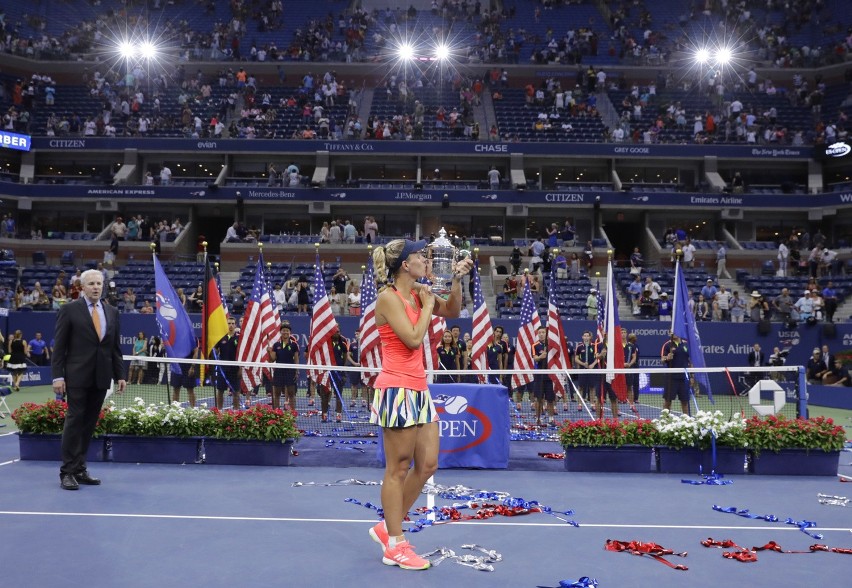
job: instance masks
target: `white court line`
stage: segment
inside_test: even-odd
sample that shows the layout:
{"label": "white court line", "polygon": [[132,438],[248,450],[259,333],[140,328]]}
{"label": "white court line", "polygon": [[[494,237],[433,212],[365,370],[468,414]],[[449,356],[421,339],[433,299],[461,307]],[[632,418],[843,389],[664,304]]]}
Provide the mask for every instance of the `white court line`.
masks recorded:
{"label": "white court line", "polygon": [[[175,519],[180,520],[243,521],[258,522],[334,523],[353,523],[358,524],[375,523],[375,519],[300,518],[292,517],[260,517],[197,515],[144,514],[132,513],[94,513],[72,512],[20,511],[0,511],[0,516],[45,516],[68,517],[105,518]],[[605,528],[687,529],[730,530],[774,530],[799,531],[800,529],[791,525],[775,526],[728,526],[621,524],[595,523],[581,523],[580,527]],[[569,527],[564,523],[544,523],[502,522],[491,519],[486,524],[490,526],[529,527]],[[814,527],[814,531],[849,531],[849,528],[834,528]],[[456,521],[451,524],[483,525],[481,521]]]}
{"label": "white court line", "polygon": [[12,460],[0,463],[0,467],[18,462],[19,461],[20,461],[19,459],[16,459]]}
{"label": "white court line", "polygon": [[17,431],[13,431],[1,434],[0,433],[0,437],[13,435],[17,434]]}

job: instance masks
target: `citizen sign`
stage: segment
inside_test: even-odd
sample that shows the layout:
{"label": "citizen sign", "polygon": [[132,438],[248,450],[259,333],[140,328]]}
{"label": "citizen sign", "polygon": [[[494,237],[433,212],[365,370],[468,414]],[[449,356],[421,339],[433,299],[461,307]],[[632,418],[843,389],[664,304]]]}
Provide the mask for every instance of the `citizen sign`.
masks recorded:
{"label": "citizen sign", "polygon": [[583,203],[585,200],[585,195],[578,193],[547,193],[545,196],[545,202],[572,202]]}

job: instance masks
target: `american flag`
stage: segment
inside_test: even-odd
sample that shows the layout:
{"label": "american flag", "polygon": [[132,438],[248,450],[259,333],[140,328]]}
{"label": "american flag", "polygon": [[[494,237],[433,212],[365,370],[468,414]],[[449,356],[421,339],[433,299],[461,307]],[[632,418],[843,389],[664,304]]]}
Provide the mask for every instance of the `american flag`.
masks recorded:
{"label": "american flag", "polygon": [[[276,324],[274,308],[270,298],[264,273],[262,257],[257,262],[256,272],[253,285],[243,319],[237,356],[238,361],[245,362],[268,362],[268,347],[280,340],[280,329]],[[248,391],[261,384],[261,369],[247,367],[242,369],[242,380],[241,385],[244,391]]]}
{"label": "american flag", "polygon": [[[330,302],[328,298],[320,263],[319,255],[317,254],[315,264],[313,311],[310,329],[307,359],[308,365],[321,366],[327,366],[334,365],[333,347],[331,337],[339,328],[332,312]],[[330,383],[330,372],[326,369],[308,369],[309,379],[322,386],[329,387]]]}
{"label": "american flag", "polygon": [[[534,359],[534,346],[538,340],[537,333],[540,323],[536,302],[532,294],[529,284],[530,277],[528,273],[524,282],[524,287],[520,318],[520,324],[513,369],[518,370],[530,370],[536,367]],[[512,377],[512,388],[517,389],[533,381],[533,374],[529,373],[521,374],[516,372]]]}
{"label": "american flag", "polygon": [[596,300],[597,308],[597,325],[596,342],[601,343],[605,342],[606,324],[606,308],[599,279],[596,286],[597,290]]}
{"label": "american flag", "polygon": [[[433,315],[431,319],[429,327],[423,338],[424,365],[426,370],[440,370],[440,365],[438,359],[437,348],[438,344],[447,328],[446,320],[442,317]],[[428,381],[430,382],[434,381],[434,375],[427,375]]]}
{"label": "american flag", "polygon": [[[547,356],[547,369],[566,370],[570,368],[564,330],[555,300],[556,294],[556,281],[552,270],[550,278],[550,284],[548,288],[547,342],[548,351]],[[559,395],[565,397],[566,392],[565,375],[549,374],[554,386],[554,391]]]}
{"label": "american flag", "polygon": [[360,364],[364,369],[361,378],[364,384],[371,388],[380,372],[382,363],[381,358],[381,343],[375,320],[375,313],[377,294],[374,265],[372,255],[368,255],[367,267],[362,280],[361,293],[361,302],[362,314],[359,325],[361,333]]}
{"label": "american flag", "polygon": [[[472,321],[471,366],[476,370],[487,370],[487,356],[486,351],[493,338],[493,331],[489,315],[482,292],[479,274],[479,263],[477,258],[474,263],[472,278],[474,286],[473,297],[474,310]],[[478,374],[479,382],[483,384],[487,382],[486,374]]]}
{"label": "american flag", "polygon": [[605,318],[606,322],[607,344],[606,380],[611,383],[613,390],[620,401],[627,400],[627,386],[625,374],[612,371],[613,368],[624,368],[624,350],[620,323],[618,316],[615,279],[611,260],[608,267],[607,287],[607,297]]}

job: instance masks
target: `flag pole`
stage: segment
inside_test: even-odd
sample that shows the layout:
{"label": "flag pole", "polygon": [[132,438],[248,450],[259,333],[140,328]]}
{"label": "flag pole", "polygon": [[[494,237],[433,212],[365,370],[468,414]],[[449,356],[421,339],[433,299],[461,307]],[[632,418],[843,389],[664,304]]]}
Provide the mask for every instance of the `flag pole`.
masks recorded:
{"label": "flag pole", "polygon": [[[170,372],[171,367],[169,364],[169,369],[166,370],[166,403],[168,404],[171,402],[169,386]],[[149,245],[152,255],[152,261],[155,262],[157,261],[156,245],[153,241]],[[161,338],[161,345],[164,345]]]}

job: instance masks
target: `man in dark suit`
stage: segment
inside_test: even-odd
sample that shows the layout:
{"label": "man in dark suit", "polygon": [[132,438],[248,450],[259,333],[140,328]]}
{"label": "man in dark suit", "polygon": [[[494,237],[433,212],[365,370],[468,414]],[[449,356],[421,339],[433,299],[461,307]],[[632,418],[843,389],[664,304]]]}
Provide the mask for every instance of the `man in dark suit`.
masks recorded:
{"label": "man in dark suit", "polygon": [[78,490],[79,484],[98,485],[101,481],[90,476],[86,467],[86,455],[108,389],[114,379],[117,384],[117,392],[122,393],[126,386],[120,342],[119,311],[100,300],[103,289],[103,273],[97,270],[89,270],[82,273],[82,292],[78,299],[62,306],[57,316],[52,364],[53,390],[58,395],[65,394],[68,402],[61,448],[62,465],[60,469],[61,488],[68,490]]}
{"label": "man in dark suit", "polygon": [[756,343],[752,346],[752,350],[748,354],[748,365],[752,367],[760,367],[766,365],[765,353],[761,349],[760,345]]}

